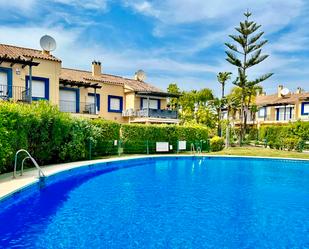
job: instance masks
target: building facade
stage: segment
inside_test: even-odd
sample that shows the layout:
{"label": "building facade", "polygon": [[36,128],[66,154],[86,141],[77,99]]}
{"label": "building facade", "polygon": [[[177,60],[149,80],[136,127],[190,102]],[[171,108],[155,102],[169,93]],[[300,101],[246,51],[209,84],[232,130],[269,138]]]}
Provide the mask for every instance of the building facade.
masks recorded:
{"label": "building facade", "polygon": [[[247,112],[247,121],[246,119],[248,125],[255,125],[259,127],[263,125],[284,124],[291,122],[295,122],[299,120],[304,121],[309,121],[309,92],[306,92],[300,88],[297,88],[295,92],[292,92],[286,88],[282,87],[284,86],[279,84],[278,89],[276,94],[267,95],[264,93],[257,96],[255,100],[255,104],[258,108],[258,113],[253,113]],[[237,114],[232,117],[228,117],[233,121],[235,125],[239,125],[239,113],[235,113]]]}
{"label": "building facade", "polygon": [[101,62],[93,61],[91,65],[91,70],[87,71],[67,68],[62,68],[60,60],[48,52],[2,44],[0,44],[0,100],[6,100],[10,99],[19,102],[30,102],[40,100],[48,100],[51,104],[59,106],[60,111],[71,113],[76,116],[85,116],[91,118],[102,118],[122,123],[179,123],[177,111],[167,109],[167,101],[169,97],[175,97],[154,86],[147,83],[135,76],[134,80],[118,76],[103,73]]}

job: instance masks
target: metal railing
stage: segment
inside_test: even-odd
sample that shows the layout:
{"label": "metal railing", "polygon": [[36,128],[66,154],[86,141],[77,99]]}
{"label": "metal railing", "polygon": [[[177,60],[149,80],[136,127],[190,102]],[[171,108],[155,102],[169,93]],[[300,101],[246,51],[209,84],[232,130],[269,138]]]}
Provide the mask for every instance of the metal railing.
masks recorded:
{"label": "metal railing", "polygon": [[177,119],[178,117],[178,112],[174,110],[168,110],[154,109],[147,108],[143,109],[134,111],[133,109],[129,109],[123,112],[123,116],[128,117],[143,117],[160,118],[173,119]]}
{"label": "metal railing", "polygon": [[98,108],[95,108],[95,104],[90,102],[77,102],[79,103],[72,101],[65,101],[61,100],[60,102],[59,100],[59,107],[60,111],[65,112],[71,113],[90,114],[97,114],[99,113]]}
{"label": "metal railing", "polygon": [[28,155],[22,160],[21,171],[21,177],[23,174],[23,168],[25,160],[29,158],[33,163],[34,165],[38,170],[38,174],[39,178],[44,177],[46,177],[45,176],[42,170],[39,166],[35,159],[33,158],[27,150],[21,149],[17,151],[15,155],[14,169],[13,174],[13,178],[16,178],[17,164],[19,152],[20,153],[22,152]]}
{"label": "metal railing", "polygon": [[15,101],[19,101],[28,102],[30,101],[29,90],[24,87],[20,86],[16,86],[0,85],[0,99],[5,100],[9,100],[11,99]]}

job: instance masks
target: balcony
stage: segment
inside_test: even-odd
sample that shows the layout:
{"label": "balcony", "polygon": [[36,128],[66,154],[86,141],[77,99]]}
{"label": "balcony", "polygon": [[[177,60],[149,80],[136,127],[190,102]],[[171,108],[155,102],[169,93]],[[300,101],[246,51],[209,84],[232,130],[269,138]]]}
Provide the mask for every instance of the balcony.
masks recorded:
{"label": "balcony", "polygon": [[178,112],[174,110],[165,110],[145,108],[146,109],[138,110],[129,109],[125,111],[123,111],[122,116],[125,117],[129,117],[131,123],[148,123],[146,122],[153,123],[179,123],[178,116]]}
{"label": "balcony", "polygon": [[24,88],[26,87],[16,86],[9,87],[6,85],[0,85],[0,100],[11,100],[21,102],[30,102],[29,91],[29,89]]}
{"label": "balcony", "polygon": [[59,108],[61,112],[73,113],[80,114],[84,114],[95,115],[99,114],[99,112],[96,107],[95,109],[95,105],[94,103],[86,102],[81,102],[77,103],[74,101],[59,101]]}

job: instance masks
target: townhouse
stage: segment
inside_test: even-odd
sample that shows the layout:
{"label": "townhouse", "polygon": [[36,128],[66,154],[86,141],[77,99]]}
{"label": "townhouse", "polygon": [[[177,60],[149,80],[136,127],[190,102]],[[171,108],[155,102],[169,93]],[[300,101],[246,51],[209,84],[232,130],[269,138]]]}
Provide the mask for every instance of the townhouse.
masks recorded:
{"label": "townhouse", "polygon": [[51,104],[59,106],[60,111],[71,113],[76,116],[82,116],[92,118],[102,118],[122,123],[179,123],[177,111],[167,109],[168,97],[177,97],[162,90],[148,83],[144,82],[143,72],[139,71],[132,79],[104,73],[101,62],[94,60],[90,66],[91,70],[87,71],[67,68],[62,68],[62,61],[54,56],[48,51],[32,49],[3,44],[0,44],[0,101],[11,100],[18,102],[30,102],[40,100],[48,100]]}
{"label": "townhouse", "polygon": [[283,87],[283,85],[279,85],[278,88],[277,93],[270,95],[263,94],[256,97],[256,104],[259,108],[258,114],[256,119],[258,124],[283,124],[289,122],[294,122],[298,120],[309,121],[309,92],[305,92],[299,86],[295,92],[292,92],[286,88]]}
{"label": "townhouse", "polygon": [[[267,96],[265,92],[255,97],[255,104],[258,110],[257,113],[252,113],[247,109],[247,125],[255,125],[258,127],[263,126],[261,125],[285,124],[289,122],[295,122],[299,120],[304,121],[309,121],[309,92],[306,92],[299,87],[297,88],[295,92],[292,92],[288,89],[283,87],[283,85],[278,85],[277,93],[268,95]],[[238,111],[232,117],[231,114],[229,118],[236,126],[240,124],[240,120]],[[225,109],[223,112],[223,118],[227,120],[227,112]]]}

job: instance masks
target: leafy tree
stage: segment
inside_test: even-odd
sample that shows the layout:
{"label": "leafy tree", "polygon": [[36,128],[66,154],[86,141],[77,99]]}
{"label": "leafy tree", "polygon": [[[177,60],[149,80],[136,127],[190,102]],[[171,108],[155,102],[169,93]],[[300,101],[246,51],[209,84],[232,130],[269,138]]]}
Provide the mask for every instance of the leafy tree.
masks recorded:
{"label": "leafy tree", "polygon": [[[212,112],[207,105],[208,102],[213,99],[213,94],[210,89],[206,88],[200,90],[182,91],[178,88],[177,84],[173,83],[168,86],[167,91],[174,94],[180,94],[180,98],[171,98],[170,101],[172,108],[181,107],[180,118],[183,123],[192,123],[204,124],[210,127],[215,127],[216,118]],[[195,104],[199,105],[196,111],[195,109]]]}
{"label": "leafy tree", "polygon": [[[176,83],[170,83],[167,89],[168,94],[169,93],[176,94],[180,95],[181,93],[180,89],[179,88]],[[169,104],[171,108],[172,110],[173,108],[173,110],[178,108],[178,98],[177,98],[171,97],[173,98],[170,98]]]}
{"label": "leafy tree", "polygon": [[269,41],[265,40],[260,40],[265,32],[261,32],[255,33],[260,29],[261,25],[249,20],[251,13],[247,11],[248,12],[244,13],[245,19],[243,22],[240,22],[240,26],[235,28],[238,33],[237,35],[231,35],[229,36],[236,44],[226,43],[225,44],[228,48],[226,52],[227,57],[226,60],[231,64],[238,68],[238,75],[233,84],[241,88],[241,97],[240,120],[240,137],[239,141],[240,145],[241,145],[244,134],[244,117],[245,101],[246,93],[247,89],[260,83],[264,81],[273,75],[272,73],[267,73],[256,79],[252,80],[248,80],[248,69],[249,69],[265,60],[269,56],[262,53],[262,47]]}

